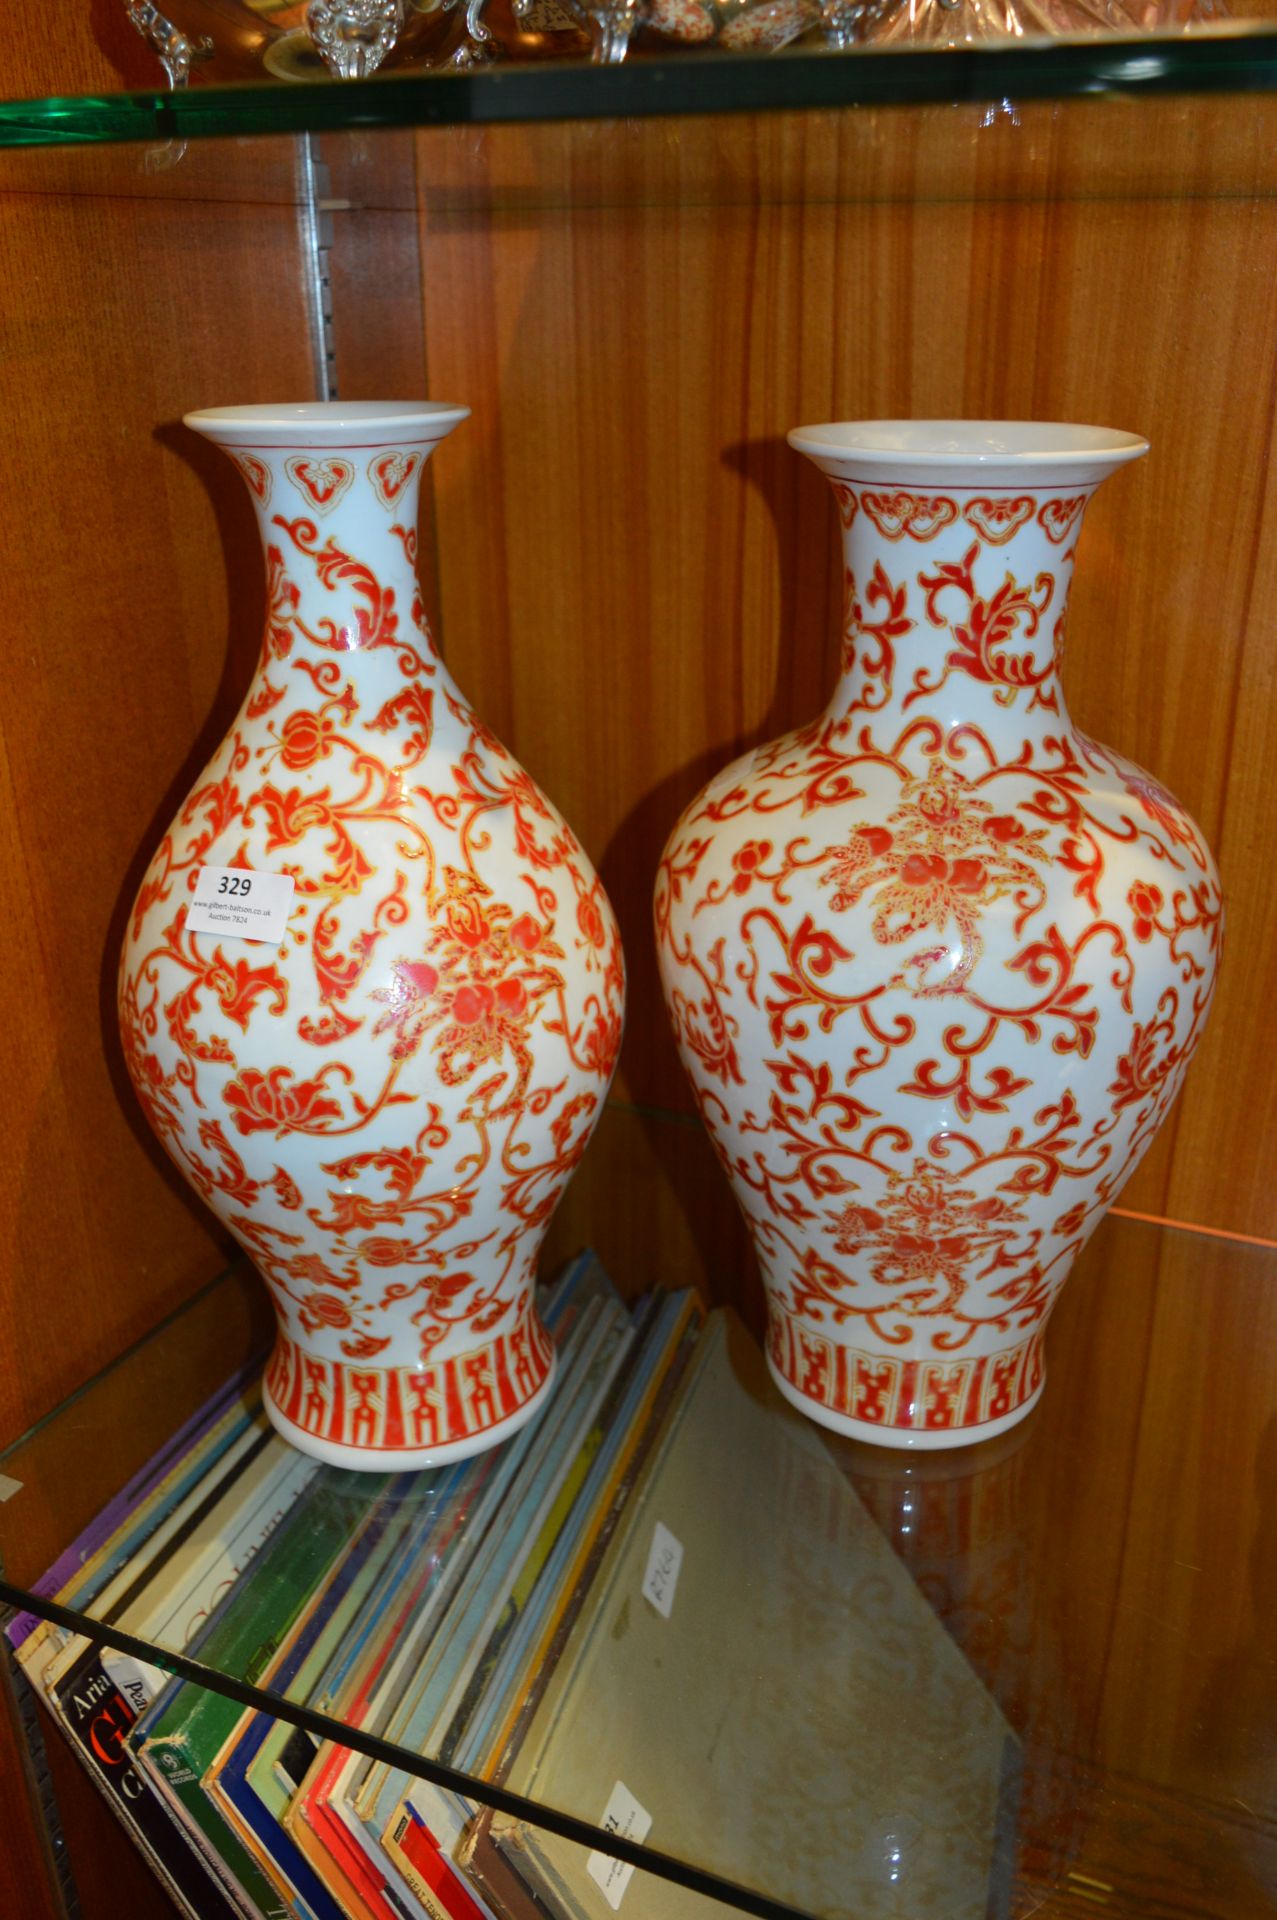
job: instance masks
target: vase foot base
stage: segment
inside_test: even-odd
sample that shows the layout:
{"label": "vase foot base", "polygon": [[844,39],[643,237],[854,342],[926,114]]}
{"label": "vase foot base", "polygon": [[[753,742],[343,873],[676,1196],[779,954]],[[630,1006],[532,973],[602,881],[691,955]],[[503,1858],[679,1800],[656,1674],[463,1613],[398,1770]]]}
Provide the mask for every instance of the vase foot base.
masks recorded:
{"label": "vase foot base", "polygon": [[497,1335],[483,1347],[414,1368],[357,1367],[304,1352],[281,1333],[263,1380],[263,1402],[268,1418],[281,1436],[300,1451],[330,1466],[373,1472],[408,1472],[448,1465],[500,1446],[536,1416],[551,1391],[557,1365],[553,1345],[535,1312],[508,1335]]}
{"label": "vase foot base", "polygon": [[968,1423],[939,1426],[916,1425],[861,1418],[841,1412],[804,1393],[787,1378],[768,1353],[768,1365],[771,1376],[786,1400],[812,1421],[844,1437],[884,1449],[911,1451],[951,1450],[974,1445],[1001,1436],[1027,1418],[1041,1397],[1046,1378],[1038,1365],[1036,1381],[1022,1399],[1006,1412]]}

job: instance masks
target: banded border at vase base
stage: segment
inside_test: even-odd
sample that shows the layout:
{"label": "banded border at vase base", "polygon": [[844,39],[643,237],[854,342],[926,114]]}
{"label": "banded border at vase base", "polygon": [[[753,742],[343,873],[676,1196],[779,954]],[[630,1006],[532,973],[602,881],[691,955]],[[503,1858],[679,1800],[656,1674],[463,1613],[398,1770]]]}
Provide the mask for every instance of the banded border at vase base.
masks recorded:
{"label": "banded border at vase base", "polygon": [[553,1344],[535,1312],[513,1329],[479,1346],[414,1368],[385,1368],[351,1364],[308,1353],[280,1333],[263,1380],[263,1406],[273,1426],[293,1446],[330,1466],[413,1471],[462,1460],[504,1442],[535,1417],[552,1388],[557,1362]]}
{"label": "banded border at vase base", "polygon": [[835,1340],[784,1311],[773,1298],[769,1303],[767,1358],[772,1377],[787,1400],[811,1419],[839,1434],[878,1446],[933,1450],[965,1445],[1002,1434],[1029,1416],[1045,1385],[1043,1327],[1018,1345],[985,1355],[944,1358],[865,1353]]}

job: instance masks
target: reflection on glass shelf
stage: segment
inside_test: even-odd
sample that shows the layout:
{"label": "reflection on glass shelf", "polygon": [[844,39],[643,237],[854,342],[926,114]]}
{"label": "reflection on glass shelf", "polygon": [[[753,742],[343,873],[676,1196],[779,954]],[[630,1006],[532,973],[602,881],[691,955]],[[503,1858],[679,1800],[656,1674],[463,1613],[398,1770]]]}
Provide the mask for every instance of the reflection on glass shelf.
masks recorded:
{"label": "reflection on glass shelf", "polygon": [[[308,205],[312,188],[333,221],[337,252],[367,240],[359,219],[365,211],[403,214],[395,243],[415,248],[418,222],[482,225],[491,213],[547,221],[574,209],[636,209],[649,220],[708,206],[973,204],[1270,199],[1277,190],[1277,99],[1271,89],[1243,93],[1086,93],[1068,100],[970,99],[959,105],[848,107],[837,112],[708,117],[691,134],[681,119],[577,119],[554,126],[438,127],[428,131],[343,129],[305,141],[286,133],[205,141],[18,147],[0,145],[0,193],[127,199],[133,219],[161,227],[170,204],[207,202],[267,208]],[[207,244],[203,226],[191,230],[188,245]]]}
{"label": "reflection on glass shelf", "polygon": [[[494,1911],[602,1914],[619,1890],[628,1915],[691,1916],[727,1881],[746,1911],[922,1920],[1069,1911],[1099,1888],[1107,1912],[1257,1920],[1277,1912],[1277,1666],[1266,1627],[1277,1585],[1277,1254],[1269,1249],[1112,1218],[1088,1249],[1050,1330],[1048,1388],[1031,1420],[1001,1441],[938,1457],[855,1447],[816,1430],[770,1394],[756,1347],[729,1315],[701,1324],[689,1300],[623,1310],[600,1275],[583,1268],[551,1302],[563,1375],[545,1422],[467,1469],[385,1481],[315,1469],[268,1436],[242,1387],[203,1414],[211,1328],[247,1345],[253,1332],[231,1275],[0,1461],[15,1491],[0,1507],[0,1544],[15,1600],[108,1499],[134,1549],[115,1566],[73,1554],[58,1575],[79,1581],[53,1635],[26,1621],[69,1717],[98,1732],[130,1702],[178,1799],[203,1778],[220,1818],[284,1819],[310,1865],[343,1833],[369,1839],[396,1886],[440,1870],[437,1840],[456,1853]],[[197,1560],[216,1600],[228,1514],[239,1515],[241,1577],[209,1618],[173,1580],[174,1556]],[[191,1452],[217,1429],[232,1487],[183,1533],[201,1498]],[[148,1477],[141,1464],[156,1399],[194,1420]],[[169,1655],[186,1646],[185,1672],[233,1695],[162,1691]],[[102,1659],[75,1631],[108,1621],[130,1657]],[[620,1132],[674,1127],[659,1114],[613,1116]],[[599,1828],[614,1822],[622,1866],[608,1865]],[[695,1156],[695,1130],[677,1126],[681,1152]]]}
{"label": "reflection on glass shelf", "polygon": [[1177,35],[996,42],[963,49],[865,49],[847,53],[699,54],[635,60],[618,66],[540,62],[313,84],[193,85],[179,90],[0,102],[0,146],[54,146],[92,142],[169,142],[210,136],[752,111],[766,109],[1067,98],[1076,95],[1269,90],[1277,83],[1277,33],[1262,24],[1243,22]]}
{"label": "reflection on glass shelf", "polygon": [[[580,1261],[550,1292],[544,1314],[560,1351],[560,1379],[545,1416],[510,1443],[460,1466],[412,1476],[363,1476],[322,1468],[285,1446],[264,1423],[255,1386],[236,1381],[215,1397],[79,1542],[52,1582],[78,1615],[109,1630],[111,1648],[26,1614],[10,1630],[24,1668],[123,1815],[197,1914],[218,1885],[175,1838],[174,1819],[201,1837],[202,1856],[267,1913],[282,1892],[316,1912],[395,1890],[452,1889],[486,1888],[494,1908],[576,1914],[625,1890],[626,1866],[543,1828],[547,1808],[658,1848],[685,1885],[643,1876],[627,1894],[627,1912],[659,1920],[699,1914],[716,1876],[759,1912],[985,1920],[992,1880],[1004,1888],[1018,1750],[1006,1724],[812,1430],[771,1391],[758,1349],[729,1314],[704,1321],[692,1295],[661,1294],[627,1310],[593,1261]],[[216,1692],[166,1678],[161,1656],[184,1650],[203,1668],[389,1742],[369,1755],[271,1720]],[[476,1823],[481,1795],[438,1767],[504,1785],[504,1805]]]}
{"label": "reflection on glass shelf", "polygon": [[[601,1801],[650,1827],[652,1840],[815,1915],[983,1920],[1006,1909],[990,1882],[1006,1882],[1007,1820],[1018,1772],[1016,1744],[1000,1714],[834,1467],[812,1427],[780,1418],[755,1348],[730,1319],[713,1320],[634,1519],[588,1598],[588,1618],[563,1651],[514,1753],[505,1784],[546,1804],[602,1811]],[[518,1908],[518,1882],[550,1909],[589,1912],[588,1866],[577,1851],[528,1820],[482,1817],[467,1846],[482,1880]],[[700,1907],[651,1882],[625,1900],[636,1920],[689,1920]]]}

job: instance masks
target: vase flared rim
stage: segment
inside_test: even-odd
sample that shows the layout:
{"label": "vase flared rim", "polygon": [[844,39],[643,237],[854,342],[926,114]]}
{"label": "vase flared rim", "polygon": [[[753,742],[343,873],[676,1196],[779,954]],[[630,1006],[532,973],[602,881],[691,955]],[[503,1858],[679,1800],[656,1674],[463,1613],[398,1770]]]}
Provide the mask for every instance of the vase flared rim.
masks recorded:
{"label": "vase flared rim", "polygon": [[468,406],[420,401],[396,402],[314,401],[310,402],[233,405],[200,409],[184,415],[184,424],[217,444],[270,446],[345,447],[369,444],[435,444],[470,415]]}
{"label": "vase flared rim", "polygon": [[796,428],[788,434],[789,445],[838,477],[911,480],[946,479],[950,485],[960,472],[970,472],[976,484],[1028,484],[1036,480],[1093,484],[1117,467],[1141,457],[1149,450],[1146,438],[1118,429],[1064,422],[904,419],[833,422]]}

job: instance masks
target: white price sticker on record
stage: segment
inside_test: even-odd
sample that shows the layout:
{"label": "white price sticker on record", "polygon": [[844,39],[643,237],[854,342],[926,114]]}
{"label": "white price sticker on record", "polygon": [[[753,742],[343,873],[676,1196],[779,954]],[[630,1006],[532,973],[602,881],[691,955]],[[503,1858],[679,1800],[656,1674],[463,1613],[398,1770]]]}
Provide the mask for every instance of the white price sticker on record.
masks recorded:
{"label": "white price sticker on record", "polygon": [[[652,1824],[652,1817],[622,1782],[617,1780],[600,1824],[604,1829],[640,1844],[646,1839]],[[619,1911],[622,1899],[634,1872],[634,1867],[600,1851],[592,1851],[587,1859],[587,1871],[602,1891],[610,1907]]]}
{"label": "white price sticker on record", "polygon": [[187,905],[186,927],[189,932],[217,934],[277,945],[283,938],[292,908],[295,885],[293,875],[208,866],[200,869],[193,897]]}
{"label": "white price sticker on record", "polygon": [[150,1703],[167,1685],[169,1676],[157,1667],[104,1647],[100,1655],[101,1665],[106,1676],[119,1690],[136,1716],[140,1717]]}
{"label": "white price sticker on record", "polygon": [[683,1557],[683,1545],[659,1520],[655,1526],[642,1589],[644,1595],[666,1620],[670,1618]]}

